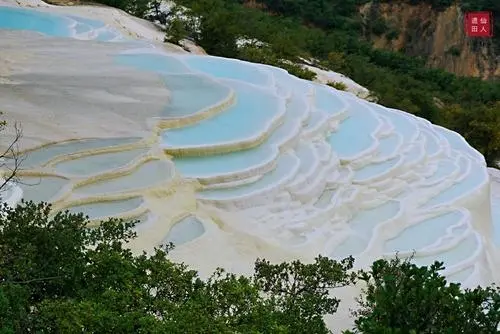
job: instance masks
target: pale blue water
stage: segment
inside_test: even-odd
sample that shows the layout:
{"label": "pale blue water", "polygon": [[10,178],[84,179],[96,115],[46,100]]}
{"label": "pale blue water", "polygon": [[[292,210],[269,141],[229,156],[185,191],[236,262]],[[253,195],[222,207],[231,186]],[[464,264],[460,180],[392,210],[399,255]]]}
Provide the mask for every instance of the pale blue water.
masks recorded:
{"label": "pale blue water", "polygon": [[376,158],[384,158],[392,156],[397,153],[399,147],[402,142],[402,137],[397,134],[393,134],[391,135],[378,140],[379,145],[378,148],[379,156]]}
{"label": "pale blue water", "polygon": [[94,195],[130,191],[147,188],[168,180],[171,174],[170,165],[163,161],[157,160],[153,160],[147,162],[139,167],[138,169],[129,174],[111,179],[101,181],[83,186],[75,189],[73,193],[77,194]]}
{"label": "pale blue water", "polygon": [[[488,175],[482,166],[476,166],[476,163],[471,162],[472,166],[464,180],[461,181],[453,185],[434,197],[425,204],[422,208],[428,208],[440,205],[454,200],[462,196],[466,195],[470,192],[476,190],[478,187],[489,179]],[[466,170],[463,164],[461,170],[464,171]]]}
{"label": "pale blue water", "polygon": [[173,158],[177,168],[184,177],[204,177],[241,172],[248,169],[256,168],[273,160],[277,156],[278,152],[277,147],[282,144],[285,139],[295,135],[299,123],[306,115],[306,103],[297,97],[292,98],[287,107],[284,123],[276,129],[268,139],[261,145],[250,149],[223,154],[219,154],[202,157],[185,157]]}
{"label": "pale blue water", "polygon": [[142,149],[137,149],[119,152],[101,154],[88,156],[61,162],[55,165],[55,168],[58,173],[86,176],[114,169],[121,167],[136,159],[140,156],[145,154],[150,149],[146,148],[140,148]]}
{"label": "pale blue water", "polygon": [[398,201],[394,201],[390,200],[381,205],[374,208],[362,210],[358,211],[354,217],[348,222],[349,226],[354,230],[356,234],[365,238],[369,238],[371,235],[374,228],[380,223],[382,223],[396,216],[400,210],[400,204]]}
{"label": "pale blue water", "polygon": [[493,240],[497,247],[500,247],[500,198],[491,197],[491,211],[493,227]]}
{"label": "pale blue water", "polygon": [[474,267],[472,265],[471,267],[467,267],[467,268],[460,271],[451,275],[447,276],[447,281],[457,283],[462,283],[466,281],[473,272],[474,271]]}
{"label": "pale blue water", "polygon": [[457,168],[454,161],[449,159],[444,159],[446,160],[440,160],[438,163],[438,167],[435,173],[429,177],[425,179],[425,182],[431,184],[429,183],[434,183],[448,177],[454,173]]}
{"label": "pale blue water", "polygon": [[289,75],[288,72],[280,68],[275,67],[266,65],[262,65],[265,71],[271,72],[274,77],[276,81],[280,85],[282,85],[284,90],[289,92],[293,95],[298,95],[302,96],[311,89],[311,82],[297,78],[297,77]]}
{"label": "pale blue water", "polygon": [[312,171],[313,163],[315,162],[316,158],[313,150],[312,150],[310,145],[301,144],[295,149],[295,153],[300,160],[300,167],[299,171],[302,173],[307,174],[311,172]]}
{"label": "pale blue water", "polygon": [[353,231],[353,235],[351,235],[331,253],[331,256],[335,258],[343,258],[351,255],[355,256],[358,255],[365,250],[372,236],[373,231],[377,225],[395,217],[400,210],[400,203],[397,201],[389,201],[379,206],[371,209],[359,211],[348,223]]}
{"label": "pale blue water", "polygon": [[371,135],[376,131],[380,123],[374,114],[373,115],[367,107],[354,99],[353,99],[348,101],[349,118],[348,118],[341,123],[339,129],[335,132],[327,139],[335,153],[342,159],[347,159],[352,158],[358,154],[370,148],[375,144]]}
{"label": "pale blue water", "polygon": [[165,74],[176,74],[189,73],[190,71],[184,64],[184,63],[176,58],[165,55],[159,54],[137,53],[139,54],[121,54],[114,57],[116,63],[133,67],[142,70]]}
{"label": "pale blue water", "polygon": [[418,126],[416,122],[416,119],[407,113],[399,110],[392,109],[373,103],[369,103],[370,108],[374,111],[384,116],[393,124],[394,128],[394,132],[399,133],[402,137],[404,143],[409,143],[415,141],[418,135]]}
{"label": "pale blue water", "polygon": [[23,199],[27,201],[42,202],[40,201],[48,202],[69,182],[67,179],[56,177],[21,177],[18,185],[23,191]]}
{"label": "pale blue water", "polygon": [[459,211],[452,211],[438,216],[421,221],[403,230],[396,238],[386,241],[384,248],[386,252],[409,251],[421,249],[434,243],[441,237],[445,235],[448,228],[459,223],[464,215]]}
{"label": "pale blue water", "polygon": [[290,176],[299,163],[297,159],[291,155],[287,154],[281,156],[278,160],[276,168],[270,172],[266,173],[262,178],[255,182],[231,188],[206,190],[199,193],[199,198],[214,199],[212,200],[221,199],[226,199],[233,198],[263,190],[271,185],[280,183],[289,176]]}
{"label": "pale blue water", "polygon": [[194,216],[189,216],[174,224],[165,238],[162,243],[166,245],[171,242],[175,246],[183,244],[192,240],[202,235],[205,231],[203,224]]}
{"label": "pale blue water", "polygon": [[429,155],[433,155],[437,153],[438,152],[440,148],[439,143],[436,137],[427,130],[422,130],[425,139],[425,143],[426,153]]}
{"label": "pale blue water", "polygon": [[69,27],[72,21],[64,17],[29,9],[5,7],[0,6],[0,29],[19,30],[27,30],[36,31],[47,35],[61,37],[71,37],[71,31]]}
{"label": "pale blue water", "polygon": [[401,159],[398,155],[397,157],[378,163],[373,163],[359,169],[355,171],[354,181],[362,181],[378,176],[385,174],[387,171],[397,165]]}
{"label": "pale blue water", "polygon": [[214,116],[214,117],[204,120],[194,125],[165,131],[162,135],[163,148],[177,148],[189,146],[208,146],[217,145],[249,139],[261,133],[268,126],[269,122],[277,116],[280,112],[281,101],[276,97],[266,93],[262,90],[254,88],[250,86],[233,82],[232,87],[237,95],[237,100],[236,104]]}
{"label": "pale blue water", "polygon": [[316,107],[331,114],[336,114],[341,112],[348,106],[339,96],[334,89],[327,86],[319,85],[315,85],[315,103]]}
{"label": "pale blue water", "polygon": [[130,199],[95,203],[90,204],[86,204],[74,206],[67,209],[72,213],[82,213],[92,219],[109,216],[113,216],[128,212],[133,210],[141,206],[144,200],[140,197],[135,197]]}
{"label": "pale blue water", "polygon": [[445,267],[449,267],[458,263],[465,260],[474,254],[478,246],[477,241],[474,235],[471,235],[464,240],[460,242],[458,246],[449,250],[440,253],[422,257],[415,257],[412,262],[413,262],[419,266],[427,266],[437,261],[444,262]]}
{"label": "pale blue water", "polygon": [[96,29],[102,28],[106,25],[101,21],[90,19],[83,17],[71,15],[65,15],[68,17],[80,23],[80,25],[84,25],[88,27],[89,29],[87,30]]}
{"label": "pale blue water", "polygon": [[316,110],[311,111],[310,116],[308,120],[307,126],[303,129],[306,131],[310,130],[315,128],[321,124],[327,121],[328,117],[329,118],[327,113],[318,109],[314,109]]}
{"label": "pale blue water", "polygon": [[181,174],[185,177],[205,177],[224,174],[233,173],[256,167],[273,160],[277,153],[277,151],[266,145],[261,145],[256,148],[219,155],[212,155],[204,157],[184,157],[174,158],[174,163]]}
{"label": "pale blue water", "polygon": [[423,158],[424,154],[425,154],[424,150],[425,149],[420,146],[415,144],[413,144],[409,150],[404,153],[403,158],[403,164],[411,164],[416,163],[419,159]]}
{"label": "pale blue water", "polygon": [[414,142],[417,138],[419,134],[417,119],[411,115],[405,112],[399,110],[384,108],[388,111],[384,115],[389,118],[389,119],[394,126],[396,131],[403,137],[404,144]]}
{"label": "pale blue water", "polygon": [[484,157],[477,151],[470,146],[461,135],[453,131],[439,127],[435,129],[448,141],[448,142],[452,148],[458,150],[467,154],[471,157],[480,161],[484,161]]}
{"label": "pale blue water", "polygon": [[181,59],[193,70],[206,73],[218,78],[231,79],[237,80],[261,86],[267,86],[271,84],[271,76],[257,66],[241,61],[209,56],[186,56]]}
{"label": "pale blue water", "polygon": [[228,86],[212,80],[204,76],[192,75],[165,75],[165,83],[170,92],[170,99],[168,104],[160,115],[165,118],[174,118],[183,117],[194,114],[208,107],[219,103],[230,96],[231,91]]}
{"label": "pale blue water", "polygon": [[72,141],[46,146],[36,150],[26,153],[23,162],[23,168],[33,167],[37,165],[41,165],[58,156],[89,150],[121,145],[130,144],[138,141],[141,138],[133,137],[127,138],[113,138],[91,139]]}

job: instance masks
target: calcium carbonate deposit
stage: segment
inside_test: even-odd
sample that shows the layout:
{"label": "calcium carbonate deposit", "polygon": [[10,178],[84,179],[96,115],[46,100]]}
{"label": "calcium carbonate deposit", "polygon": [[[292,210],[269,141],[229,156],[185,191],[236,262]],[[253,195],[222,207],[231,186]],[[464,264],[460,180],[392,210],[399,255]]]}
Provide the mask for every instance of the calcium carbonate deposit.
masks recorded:
{"label": "calcium carbonate deposit", "polygon": [[[445,261],[447,278],[471,286],[499,281],[500,221],[496,227],[491,213],[500,216],[498,195],[490,206],[490,180],[484,158],[459,135],[404,112],[368,102],[348,93],[294,77],[279,68],[221,58],[168,52],[162,46],[124,36],[120,29],[90,18],[45,8],[36,10],[0,6],[0,107],[9,121],[17,120],[23,125],[26,156],[20,175],[23,183],[6,191],[5,198],[11,205],[22,199],[53,202],[54,209],[86,213],[94,224],[109,216],[141,220],[136,228],[139,236],[130,246],[135,250],[148,250],[167,241],[176,243],[172,258],[188,263],[206,276],[218,266],[240,273],[251,273],[254,259],[261,256],[273,261],[296,259],[310,261],[317,253],[340,259],[352,254],[360,268],[381,257],[407,256],[415,252],[415,263],[426,265],[436,260]],[[344,299],[357,294],[356,288],[339,292]],[[348,312],[331,321],[344,321]]]}

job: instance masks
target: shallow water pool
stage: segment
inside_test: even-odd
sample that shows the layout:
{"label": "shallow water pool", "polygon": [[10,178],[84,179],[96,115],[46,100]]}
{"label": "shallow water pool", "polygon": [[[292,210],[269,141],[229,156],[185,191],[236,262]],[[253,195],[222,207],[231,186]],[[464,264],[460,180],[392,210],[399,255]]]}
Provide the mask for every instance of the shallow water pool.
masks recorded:
{"label": "shallow water pool", "polygon": [[427,266],[437,261],[444,262],[445,268],[459,263],[467,259],[473,255],[479,245],[474,235],[471,235],[459,243],[456,247],[449,250],[444,251],[440,253],[427,256],[419,257],[415,257],[412,262],[413,262],[419,266]]}
{"label": "shallow water pool", "polygon": [[218,57],[206,56],[185,56],[181,58],[189,68],[195,71],[206,73],[217,78],[232,79],[253,84],[260,86],[268,86],[272,84],[272,75],[268,73],[260,67],[253,65],[253,64],[237,60]]}
{"label": "shallow water pool", "polygon": [[176,58],[161,54],[147,53],[125,53],[114,56],[114,61],[118,64],[129,66],[142,70],[165,74],[178,74],[189,73],[190,71],[185,65],[184,63]]}
{"label": "shallow water pool", "polygon": [[[482,166],[478,166],[475,162],[470,161],[471,167],[463,180],[454,184],[436,196],[435,196],[423,205],[423,208],[428,208],[446,204],[470,193],[489,180],[488,174],[487,173]],[[467,172],[467,162],[465,159],[461,159],[460,164],[461,175]]]}
{"label": "shallow water pool", "polygon": [[29,9],[6,7],[0,6],[0,29],[19,30],[29,30],[39,32],[47,35],[61,37],[70,37],[72,33],[70,29],[71,20],[62,16],[59,16],[47,13]]}
{"label": "shallow water pool", "polygon": [[48,202],[53,199],[64,186],[68,184],[69,180],[59,177],[45,176],[43,177],[20,177],[20,183],[17,184],[23,190],[23,199],[27,201],[42,202],[40,201]]}
{"label": "shallow water pool", "polygon": [[141,138],[133,137],[128,137],[126,138],[105,138],[87,139],[57,143],[52,145],[48,145],[29,152],[25,153],[25,158],[23,161],[23,167],[33,167],[39,165],[41,165],[58,156],[70,154],[82,151],[129,144],[139,141]]}
{"label": "shallow water pool", "polygon": [[113,216],[128,212],[138,208],[142,205],[143,201],[142,197],[135,197],[128,199],[124,200],[110,201],[79,205],[70,207],[66,209],[72,213],[78,213],[82,212],[84,215],[89,216],[90,220],[109,216]]}
{"label": "shallow water pool", "polygon": [[102,194],[130,191],[147,188],[155,185],[155,184],[167,181],[172,176],[171,166],[164,161],[158,160],[153,160],[145,163],[136,170],[129,174],[111,179],[100,181],[79,187],[74,190],[75,194],[95,195]]}
{"label": "shallow water pool", "polygon": [[150,149],[147,148],[140,148],[142,149],[129,150],[125,151],[101,154],[86,156],[81,158],[64,161],[56,164],[55,168],[58,173],[68,174],[80,176],[86,176],[118,168],[124,166],[144,154]]}
{"label": "shallow water pool", "polygon": [[289,154],[285,154],[279,157],[277,165],[275,169],[267,173],[261,178],[255,182],[231,188],[207,190],[199,192],[199,198],[204,199],[209,199],[214,200],[236,198],[246,195],[262,191],[271,186],[279,184],[288,179],[297,171],[300,161],[294,156]]}
{"label": "shallow water pool", "polygon": [[191,75],[168,75],[164,76],[165,83],[170,93],[169,103],[161,113],[161,117],[166,118],[182,118],[196,113],[202,110],[215,105],[228,98],[232,92],[229,86],[214,81],[207,76]]}
{"label": "shallow water pool", "polygon": [[348,101],[349,118],[340,123],[339,129],[335,132],[327,139],[333,149],[340,159],[350,159],[364,151],[369,149],[375,145],[373,135],[377,130],[380,125],[380,121],[376,117],[364,104],[353,99]]}
{"label": "shallow water pool", "polygon": [[351,255],[355,256],[358,255],[365,250],[372,237],[373,231],[377,225],[385,222],[395,217],[400,212],[400,203],[397,201],[387,201],[387,202],[377,207],[370,209],[360,210],[348,223],[353,233],[333,251],[330,255],[335,258],[343,258]]}
{"label": "shallow water pool", "polygon": [[458,211],[452,211],[428,219],[422,220],[413,225],[410,226],[402,231],[396,238],[386,241],[384,248],[386,252],[409,251],[421,249],[432,244],[442,237],[446,235],[447,229],[454,225],[458,224],[464,216],[462,212]]}
{"label": "shallow water pool", "polygon": [[348,106],[336,92],[334,89],[327,86],[319,85],[315,85],[315,106],[320,109],[330,114],[336,114],[341,112]]}
{"label": "shallow water pool", "polygon": [[378,163],[373,163],[365,166],[358,170],[354,171],[354,177],[353,182],[363,182],[367,180],[375,177],[380,176],[386,173],[393,168],[400,162],[401,159],[398,155],[397,157]]}
{"label": "shallow water pool", "polygon": [[283,101],[261,89],[256,88],[245,84],[237,83],[233,81],[231,86],[236,93],[237,99],[236,104],[223,111],[211,118],[203,120],[194,125],[165,131],[162,135],[162,148],[173,148],[211,146],[231,143],[249,139],[261,134],[269,126],[271,121],[280,115],[284,110]]}
{"label": "shallow water pool", "polygon": [[168,233],[166,237],[162,242],[162,244],[174,243],[174,246],[180,245],[193,240],[202,235],[206,231],[203,225],[195,216],[189,216],[182,219],[178,222],[174,224]]}

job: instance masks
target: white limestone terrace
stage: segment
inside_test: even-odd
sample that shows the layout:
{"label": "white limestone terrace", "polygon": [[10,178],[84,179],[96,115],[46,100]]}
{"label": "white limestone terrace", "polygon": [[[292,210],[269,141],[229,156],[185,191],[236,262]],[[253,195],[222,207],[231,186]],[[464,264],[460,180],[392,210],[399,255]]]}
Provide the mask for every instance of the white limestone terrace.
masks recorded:
{"label": "white limestone terrace", "polygon": [[[320,84],[301,80],[278,68],[216,57],[173,54],[148,44],[125,40],[94,23],[86,25],[85,37],[69,32],[85,20],[31,10],[0,7],[0,74],[0,107],[10,121],[19,120],[24,126],[26,157],[20,176],[23,183],[2,195],[13,206],[21,196],[29,200],[53,202],[55,210],[84,211],[94,224],[109,216],[141,220],[137,228],[139,238],[129,245],[136,251],[148,250],[168,240],[178,244],[172,256],[207,275],[219,266],[249,275],[258,256],[274,261],[297,259],[309,261],[319,253],[336,258],[355,255],[357,267],[365,267],[377,258],[413,255],[416,263],[429,264],[436,260],[445,261],[447,278],[471,286],[500,282],[498,197],[490,198],[490,179],[484,158],[459,135],[404,112],[387,108]],[[336,328],[347,326],[349,302],[360,290],[339,291],[344,302],[331,325]],[[8,143],[8,133],[1,142]]]}

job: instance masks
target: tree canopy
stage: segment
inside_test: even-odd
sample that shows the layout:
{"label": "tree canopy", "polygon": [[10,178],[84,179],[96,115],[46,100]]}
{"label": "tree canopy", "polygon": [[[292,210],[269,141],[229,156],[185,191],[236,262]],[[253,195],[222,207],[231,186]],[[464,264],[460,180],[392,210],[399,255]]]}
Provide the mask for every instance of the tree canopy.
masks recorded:
{"label": "tree canopy", "polygon": [[495,333],[500,319],[500,291],[492,287],[462,290],[458,284],[448,284],[439,272],[443,268],[441,262],[429,267],[418,267],[405,260],[379,260],[367,271],[353,271],[353,257],[338,261],[319,255],[311,264],[297,261],[274,264],[264,259],[256,259],[253,277],[240,276],[218,269],[207,279],[200,278],[195,270],[169,259],[168,253],[172,246],[156,248],[152,254],[134,254],[126,247],[129,240],[135,237],[133,228],[136,223],[111,219],[94,228],[87,228],[88,217],[67,212],[52,213],[48,204],[27,202],[14,208],[4,207],[0,219],[0,333],[194,333],[330,333],[324,320],[325,315],[335,313],[341,300],[335,297],[336,289],[363,281],[366,289],[361,297],[354,330],[358,333],[471,333]]}

